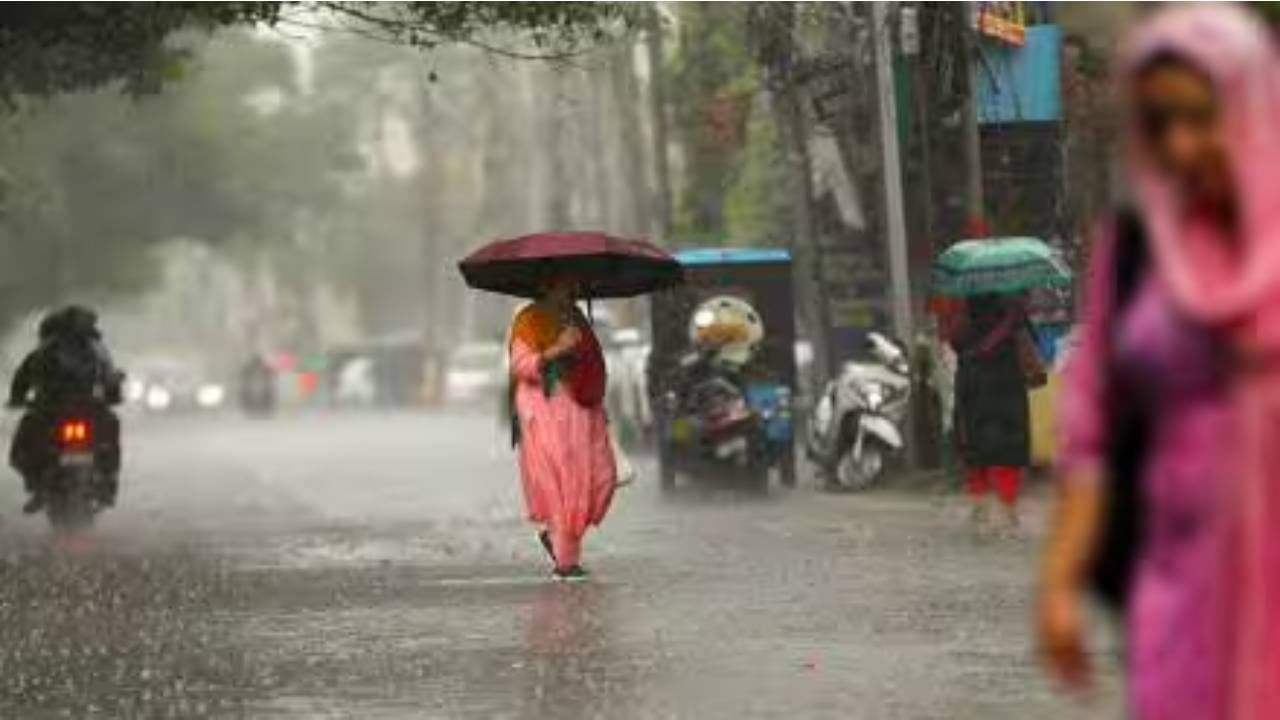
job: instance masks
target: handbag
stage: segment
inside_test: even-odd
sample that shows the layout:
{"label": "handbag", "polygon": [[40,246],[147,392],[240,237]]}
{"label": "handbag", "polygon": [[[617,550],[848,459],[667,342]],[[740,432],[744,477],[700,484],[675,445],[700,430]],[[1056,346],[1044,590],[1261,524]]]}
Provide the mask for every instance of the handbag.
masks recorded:
{"label": "handbag", "polygon": [[1017,335],[1016,341],[1018,362],[1026,385],[1029,389],[1039,388],[1045,386],[1048,380],[1047,371],[1031,336],[1031,330],[1024,328]]}
{"label": "handbag", "polygon": [[[1146,510],[1140,480],[1147,454],[1149,435],[1149,420],[1139,403],[1111,401],[1107,415],[1109,441],[1106,455],[1104,497],[1099,539],[1095,547],[1088,578],[1091,589],[1104,606],[1121,615],[1126,610],[1141,549]],[[1147,263],[1146,234],[1138,216],[1132,209],[1122,209],[1117,215],[1113,286],[1113,306],[1107,315],[1113,324],[1132,297]],[[1116,387],[1116,362],[1108,360],[1104,376],[1109,386]],[[1104,335],[1114,348],[1116,327],[1104,328]]]}

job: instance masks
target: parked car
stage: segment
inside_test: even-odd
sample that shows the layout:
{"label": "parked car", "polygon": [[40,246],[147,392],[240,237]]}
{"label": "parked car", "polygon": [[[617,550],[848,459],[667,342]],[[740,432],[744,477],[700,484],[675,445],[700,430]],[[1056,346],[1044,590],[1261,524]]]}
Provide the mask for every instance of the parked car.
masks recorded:
{"label": "parked car", "polygon": [[620,441],[633,447],[649,437],[653,421],[648,394],[646,368],[650,347],[639,330],[628,328],[613,333],[612,340],[606,350],[606,361],[608,368],[608,379],[606,403],[610,419],[614,426]]}
{"label": "parked car", "polygon": [[369,356],[356,354],[343,358],[338,364],[334,373],[332,394],[334,404],[339,407],[348,408],[369,408],[375,406],[378,398],[375,368],[373,359]]}
{"label": "parked car", "polygon": [[153,413],[190,412],[212,411],[222,409],[228,401],[227,389],[224,383],[196,371],[179,368],[152,368],[137,370],[131,377],[125,390],[126,401],[141,407],[145,411]]}
{"label": "parked car", "polygon": [[445,380],[445,399],[450,403],[493,399],[499,397],[506,386],[505,355],[501,343],[491,342],[476,342],[465,344],[456,349],[449,358]]}

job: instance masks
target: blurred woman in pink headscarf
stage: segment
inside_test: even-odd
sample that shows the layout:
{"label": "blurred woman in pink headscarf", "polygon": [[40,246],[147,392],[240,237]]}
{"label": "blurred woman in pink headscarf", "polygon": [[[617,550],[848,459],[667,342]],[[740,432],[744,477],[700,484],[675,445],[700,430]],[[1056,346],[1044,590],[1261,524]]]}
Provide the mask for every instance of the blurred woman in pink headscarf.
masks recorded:
{"label": "blurred woman in pink headscarf", "polygon": [[1081,599],[1100,558],[1109,506],[1119,482],[1132,479],[1141,519],[1124,601],[1132,713],[1143,720],[1255,720],[1280,716],[1280,118],[1280,74],[1275,47],[1267,29],[1237,6],[1191,4],[1163,10],[1142,24],[1124,46],[1120,78],[1126,101],[1127,163],[1133,206],[1105,227],[1097,243],[1087,289],[1082,345],[1068,368],[1063,399],[1061,493],[1042,573],[1038,620],[1042,651],[1052,673],[1071,684],[1085,683],[1088,669],[1081,638]]}

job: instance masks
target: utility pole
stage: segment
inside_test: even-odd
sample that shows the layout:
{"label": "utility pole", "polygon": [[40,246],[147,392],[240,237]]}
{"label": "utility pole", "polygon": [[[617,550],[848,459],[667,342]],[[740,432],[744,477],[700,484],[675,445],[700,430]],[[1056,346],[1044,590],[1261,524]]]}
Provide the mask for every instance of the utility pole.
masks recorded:
{"label": "utility pole", "polygon": [[964,14],[964,22],[959,30],[962,34],[965,51],[965,70],[968,74],[968,99],[963,114],[966,175],[966,231],[972,233],[986,227],[979,121],[979,104],[977,79],[973,71],[978,52],[974,30],[976,5],[966,4],[960,9]]}
{"label": "utility pole", "polygon": [[[925,91],[926,84],[924,64],[921,59],[919,20],[920,9],[918,5],[904,5],[901,10],[903,21],[901,31],[903,55],[908,57],[912,76],[912,99],[915,111],[916,129],[919,138],[920,196],[920,232],[929,257],[933,257],[935,253],[934,220],[934,198],[931,145],[932,141],[929,103]],[[915,292],[920,292],[920,282],[917,277]]]}
{"label": "utility pole", "polygon": [[900,155],[897,129],[896,96],[893,72],[893,59],[887,15],[887,2],[878,0],[872,4],[873,35],[876,65],[883,173],[885,192],[886,237],[890,271],[890,305],[892,322],[895,336],[909,347],[913,341],[912,314]]}
{"label": "utility pole", "polygon": [[[872,5],[872,32],[875,52],[883,173],[885,188],[885,224],[890,272],[890,305],[894,335],[905,345],[909,356],[914,346],[911,287],[909,277],[907,242],[905,223],[901,160],[899,148],[891,31],[888,22],[887,3],[883,0],[876,0]],[[906,465],[913,470],[918,468],[919,444],[914,421],[909,415],[907,422]]]}

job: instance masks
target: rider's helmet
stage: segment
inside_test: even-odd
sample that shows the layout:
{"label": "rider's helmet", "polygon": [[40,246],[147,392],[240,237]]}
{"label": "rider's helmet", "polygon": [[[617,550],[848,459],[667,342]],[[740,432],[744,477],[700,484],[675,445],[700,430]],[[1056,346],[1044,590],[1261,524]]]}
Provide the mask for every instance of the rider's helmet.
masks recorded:
{"label": "rider's helmet", "polygon": [[56,311],[51,311],[45,314],[38,323],[37,330],[39,341],[44,342],[52,339],[60,332],[63,318],[60,310]]}
{"label": "rider's helmet", "polygon": [[744,365],[753,358],[764,336],[765,328],[757,311],[746,300],[730,295],[719,295],[698,304],[691,317],[688,330],[691,343],[700,349],[714,352],[716,361],[736,365]]}
{"label": "rider's helmet", "polygon": [[76,304],[72,304],[46,313],[39,323],[37,328],[39,340],[43,342],[61,335],[73,336],[78,335],[97,337],[99,333],[97,326],[98,317],[95,311],[87,307]]}
{"label": "rider's helmet", "polygon": [[61,311],[65,319],[65,329],[72,334],[82,334],[88,336],[98,336],[97,324],[98,318],[97,313],[91,309],[82,305],[70,304]]}

